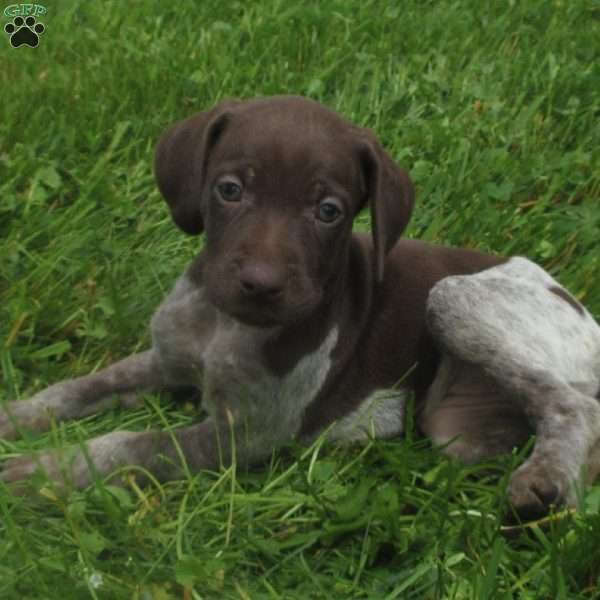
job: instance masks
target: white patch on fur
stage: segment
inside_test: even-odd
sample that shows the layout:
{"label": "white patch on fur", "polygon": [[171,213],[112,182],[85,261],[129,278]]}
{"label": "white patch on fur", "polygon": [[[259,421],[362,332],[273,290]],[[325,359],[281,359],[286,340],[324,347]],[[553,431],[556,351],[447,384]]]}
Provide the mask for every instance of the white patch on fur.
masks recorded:
{"label": "white patch on fur", "polygon": [[202,404],[213,418],[223,417],[228,411],[233,418],[237,436],[237,449],[250,461],[265,457],[276,447],[292,440],[299,432],[305,410],[319,392],[331,367],[331,353],[338,340],[338,329],[332,329],[314,352],[303,356],[291,370],[281,377],[274,374],[264,364],[262,352],[264,343],[279,332],[278,327],[262,328],[246,325],[219,311],[208,302],[203,288],[195,285],[184,274],[154,316],[152,326],[155,351],[159,354],[159,363],[166,370],[165,379],[182,384],[194,384],[202,388]]}
{"label": "white patch on fur", "polygon": [[331,367],[331,352],[337,343],[338,335],[337,329],[332,329],[319,347],[312,353],[303,356],[291,370],[281,377],[273,374],[265,367],[261,359],[261,348],[264,342],[277,331],[271,329],[257,328],[242,324],[219,312],[215,333],[204,351],[203,405],[214,418],[220,411],[228,410],[233,418],[235,428],[244,435],[243,448],[246,459],[253,460],[266,456],[275,448],[293,439],[299,432],[305,410],[319,392]]}
{"label": "white patch on fur", "polygon": [[439,406],[448,392],[453,379],[453,359],[447,354],[443,354],[440,363],[433,381],[428,389],[423,403],[422,416],[423,420],[435,411]]}
{"label": "white patch on fur", "polygon": [[184,274],[177,281],[172,291],[163,301],[152,317],[151,324],[153,350],[157,355],[156,363],[163,369],[165,378],[169,382],[176,385],[201,385],[203,366],[202,361],[203,353],[214,332],[214,325],[216,310],[207,301],[204,288],[196,285]]}
{"label": "white patch on fur", "polygon": [[[451,332],[455,339],[464,338],[466,344],[482,338],[491,349],[501,343],[511,347],[510,355],[532,369],[547,370],[572,385],[586,388],[600,385],[600,327],[583,306],[583,316],[568,303],[548,289],[560,285],[539,266],[525,258],[515,257],[503,264],[472,275],[447,277],[433,287],[428,300],[428,310],[438,314],[443,320],[448,310],[455,315],[455,331]],[[477,362],[476,348],[472,359]]]}
{"label": "white patch on fur", "polygon": [[336,422],[329,432],[328,437],[333,440],[338,440],[346,442],[364,441],[371,437],[382,438],[387,438],[399,435],[403,432],[404,416],[406,394],[405,390],[381,389],[372,393],[351,413]]}

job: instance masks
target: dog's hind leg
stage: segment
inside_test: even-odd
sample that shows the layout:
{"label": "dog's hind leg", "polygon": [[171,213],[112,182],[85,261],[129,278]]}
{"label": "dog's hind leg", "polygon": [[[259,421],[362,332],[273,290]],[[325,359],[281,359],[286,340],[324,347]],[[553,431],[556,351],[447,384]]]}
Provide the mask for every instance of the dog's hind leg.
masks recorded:
{"label": "dog's hind leg", "polygon": [[73,379],[62,381],[39,392],[27,400],[15,401],[0,405],[0,439],[14,438],[21,429],[37,431],[47,430],[53,420],[60,421],[76,417],[82,417],[108,409],[120,401],[127,406],[135,405],[139,400],[139,392],[162,389],[166,384],[165,377],[157,362],[152,350],[130,356],[96,373]]}
{"label": "dog's hind leg", "polygon": [[523,445],[532,433],[522,410],[511,401],[508,393],[502,389],[478,367],[463,363],[446,354],[443,358],[434,381],[427,393],[423,408],[418,417],[418,423],[422,432],[447,455],[457,458],[467,464],[471,464],[503,454]]}
{"label": "dog's hind leg", "polygon": [[592,449],[600,438],[600,405],[593,395],[600,385],[600,328],[587,311],[572,298],[543,270],[526,259],[516,258],[504,264],[473,275],[448,277],[434,287],[428,300],[427,314],[428,326],[443,351],[465,363],[477,367],[510,397],[510,402],[522,412],[537,437],[531,457],[513,474],[509,487],[509,498],[516,511],[525,516],[545,512],[550,505],[575,502],[574,484],[578,481]]}

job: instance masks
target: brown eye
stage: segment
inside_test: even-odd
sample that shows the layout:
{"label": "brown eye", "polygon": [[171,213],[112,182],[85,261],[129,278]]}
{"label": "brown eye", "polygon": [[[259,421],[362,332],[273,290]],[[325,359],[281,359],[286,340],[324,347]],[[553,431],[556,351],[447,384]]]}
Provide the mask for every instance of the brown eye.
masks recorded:
{"label": "brown eye", "polygon": [[229,202],[237,202],[241,200],[242,194],[242,187],[237,183],[233,181],[222,181],[216,185],[218,193],[222,200]]}
{"label": "brown eye", "polygon": [[325,223],[332,223],[338,220],[343,214],[338,202],[331,199],[323,199],[319,204],[317,208],[317,213],[316,215],[317,219]]}

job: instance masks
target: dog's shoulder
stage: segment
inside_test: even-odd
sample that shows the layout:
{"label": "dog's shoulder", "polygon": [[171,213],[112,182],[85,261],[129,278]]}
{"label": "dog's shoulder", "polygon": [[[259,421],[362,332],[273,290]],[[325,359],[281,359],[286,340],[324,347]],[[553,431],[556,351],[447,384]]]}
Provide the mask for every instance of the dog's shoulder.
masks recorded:
{"label": "dog's shoulder", "polygon": [[197,373],[202,365],[202,356],[207,343],[213,336],[217,320],[216,310],[208,300],[202,278],[203,257],[201,253],[176,281],[172,289],[156,310],[151,321],[151,329],[154,351],[158,353],[165,371],[172,372],[173,379],[180,378],[184,384],[195,384],[197,377]]}

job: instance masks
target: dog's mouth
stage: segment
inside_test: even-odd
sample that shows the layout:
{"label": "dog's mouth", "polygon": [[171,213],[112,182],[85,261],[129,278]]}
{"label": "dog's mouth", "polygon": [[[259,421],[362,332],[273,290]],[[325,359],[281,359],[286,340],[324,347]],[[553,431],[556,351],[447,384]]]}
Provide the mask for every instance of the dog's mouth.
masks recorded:
{"label": "dog's mouth", "polygon": [[210,302],[221,311],[242,324],[260,328],[287,327],[309,318],[321,301],[322,291],[316,286],[297,286],[290,288],[285,288],[276,293],[272,293],[268,291],[249,291],[238,285],[236,278],[209,276],[206,280],[206,288]]}
{"label": "dog's mouth", "polygon": [[232,317],[243,324],[255,327],[264,328],[269,328],[284,325],[288,321],[275,311],[267,307],[259,309],[255,307],[245,306],[241,305],[226,311]]}
{"label": "dog's mouth", "polygon": [[246,325],[262,328],[285,327],[296,324],[306,318],[311,314],[314,307],[312,302],[297,303],[292,305],[282,302],[270,302],[244,299],[225,304],[221,304],[221,310],[227,313],[233,318]]}

